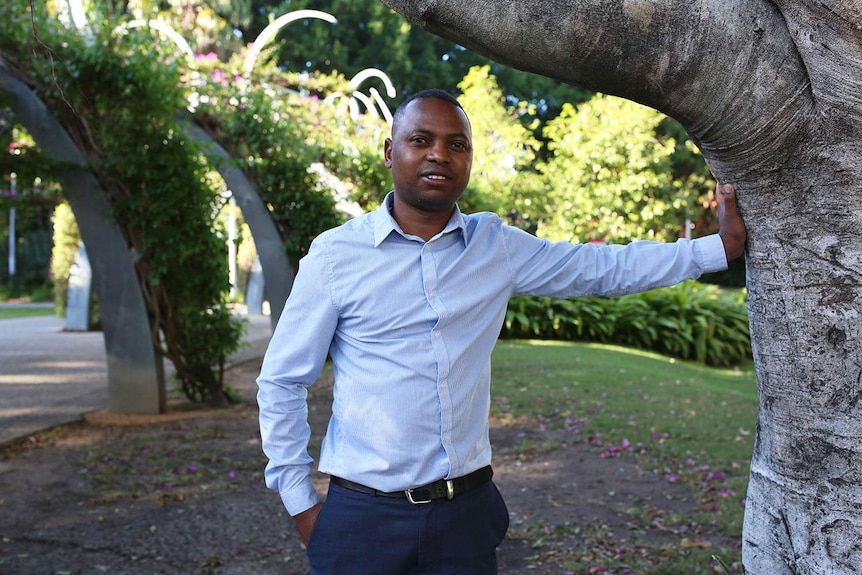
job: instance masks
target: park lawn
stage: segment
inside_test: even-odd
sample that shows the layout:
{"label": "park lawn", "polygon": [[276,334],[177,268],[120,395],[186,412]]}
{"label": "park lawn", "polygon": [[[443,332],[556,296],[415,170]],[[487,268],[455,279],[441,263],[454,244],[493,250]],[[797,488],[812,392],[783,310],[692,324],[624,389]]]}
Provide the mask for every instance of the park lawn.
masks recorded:
{"label": "park lawn", "polygon": [[[491,417],[506,422],[526,424],[547,432],[547,443],[531,441],[524,449],[554,449],[562,437],[587,443],[604,457],[635,458],[644,469],[653,470],[669,482],[689,484],[703,511],[694,517],[678,519],[712,526],[732,538],[741,540],[742,522],[758,403],[753,365],[732,369],[716,369],[634,349],[598,344],[528,340],[500,340],[492,357]],[[696,550],[666,560],[667,573],[701,573],[714,550]]]}
{"label": "park lawn", "polygon": [[5,306],[0,306],[0,320],[9,319],[14,319],[30,317],[51,316],[55,314],[55,311],[53,307],[49,307]]}

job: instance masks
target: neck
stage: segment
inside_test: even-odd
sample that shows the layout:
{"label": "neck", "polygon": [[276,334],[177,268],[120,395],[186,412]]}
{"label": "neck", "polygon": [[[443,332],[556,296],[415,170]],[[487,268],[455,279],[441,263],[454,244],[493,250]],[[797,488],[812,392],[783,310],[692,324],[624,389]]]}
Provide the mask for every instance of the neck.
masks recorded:
{"label": "neck", "polygon": [[434,211],[432,212],[419,210],[400,201],[396,196],[390,213],[405,234],[418,236],[426,242],[443,230],[451,218],[454,208],[441,212]]}

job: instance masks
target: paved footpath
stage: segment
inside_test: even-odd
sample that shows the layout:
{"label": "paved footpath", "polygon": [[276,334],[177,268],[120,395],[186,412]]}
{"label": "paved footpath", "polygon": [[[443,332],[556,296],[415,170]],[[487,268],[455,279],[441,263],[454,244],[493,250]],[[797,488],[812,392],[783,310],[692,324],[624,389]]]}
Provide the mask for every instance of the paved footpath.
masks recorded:
{"label": "paved footpath", "polygon": [[[58,425],[80,419],[86,413],[107,408],[108,403],[106,355],[102,332],[72,332],[63,330],[64,321],[53,316],[0,320],[0,445]],[[262,356],[271,335],[270,317],[261,315],[247,315],[246,341],[250,344],[228,359],[234,364]],[[166,360],[166,386],[172,387],[172,365]]]}

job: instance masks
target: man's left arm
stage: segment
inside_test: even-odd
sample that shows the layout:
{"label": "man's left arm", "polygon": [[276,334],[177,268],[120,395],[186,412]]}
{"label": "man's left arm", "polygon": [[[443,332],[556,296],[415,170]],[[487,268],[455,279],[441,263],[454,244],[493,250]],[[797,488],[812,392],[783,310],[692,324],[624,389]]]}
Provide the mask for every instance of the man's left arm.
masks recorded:
{"label": "man's left arm", "polygon": [[567,242],[551,242],[534,237],[520,230],[504,226],[504,244],[513,277],[515,295],[540,295],[556,297],[573,297],[586,295],[617,296],[646,291],[675,284],[688,279],[695,279],[703,274],[727,269],[728,262],[743,255],[746,239],[746,229],[737,209],[735,190],[732,185],[726,184],[716,189],[720,228],[719,233],[692,240],[679,240],[673,244],[643,240],[624,245],[610,245],[598,246],[591,244],[572,245]]}

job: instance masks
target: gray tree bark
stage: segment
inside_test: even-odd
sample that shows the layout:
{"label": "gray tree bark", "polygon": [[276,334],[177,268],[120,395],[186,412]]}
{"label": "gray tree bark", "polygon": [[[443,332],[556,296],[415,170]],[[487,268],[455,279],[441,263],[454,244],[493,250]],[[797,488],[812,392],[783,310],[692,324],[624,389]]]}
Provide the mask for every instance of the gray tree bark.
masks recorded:
{"label": "gray tree bark", "polygon": [[743,534],[743,561],[747,573],[758,575],[862,574],[862,312],[862,20],[862,2],[830,0],[523,0],[381,0],[416,24],[503,64],[604,93],[616,95],[656,108],[682,123],[720,181],[735,184],[750,238],[746,257],[751,331],[760,402]]}
{"label": "gray tree bark", "polygon": [[59,176],[85,245],[93,272],[93,286],[99,298],[107,362],[109,408],[116,411],[140,413],[159,413],[165,410],[165,381],[163,359],[155,353],[150,334],[150,324],[136,271],[125,239],[109,214],[108,202],[94,175],[85,168],[83,156],[62,126],[47,110],[37,95],[0,64],[0,91],[6,95],[17,118],[28,130],[48,157],[65,163],[66,167]]}

